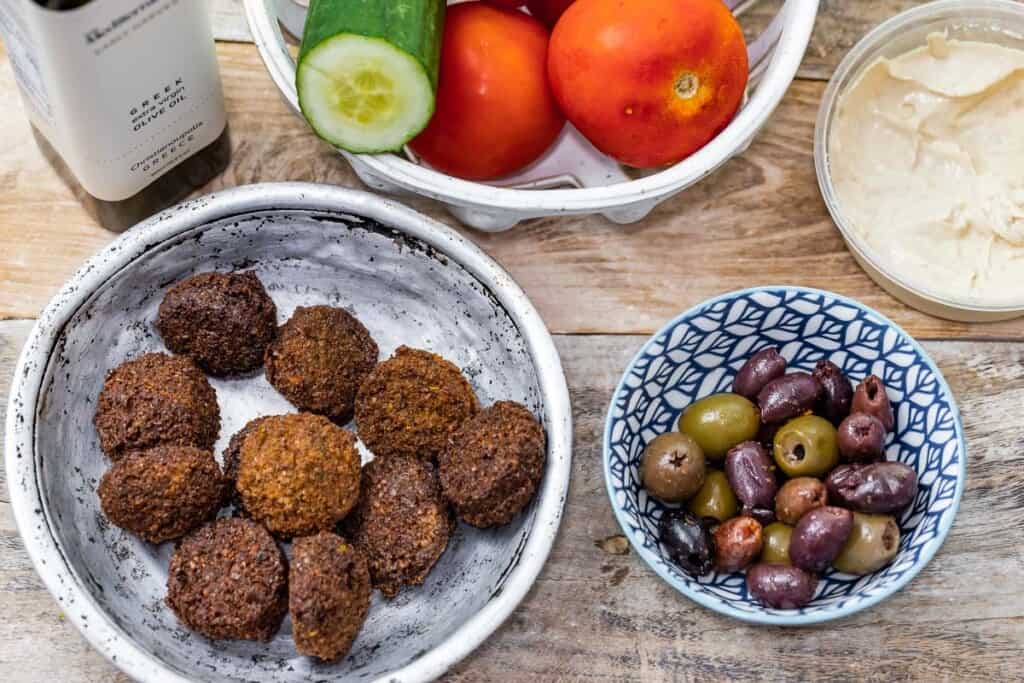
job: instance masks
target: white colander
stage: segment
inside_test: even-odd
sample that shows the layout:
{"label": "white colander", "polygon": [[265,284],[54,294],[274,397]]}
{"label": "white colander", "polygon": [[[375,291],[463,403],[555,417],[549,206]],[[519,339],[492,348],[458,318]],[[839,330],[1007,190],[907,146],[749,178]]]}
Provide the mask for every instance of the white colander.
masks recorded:
{"label": "white colander", "polygon": [[[557,142],[542,158],[521,173],[490,183],[471,182],[446,175],[418,162],[413,154],[359,155],[341,151],[362,181],[375,190],[395,194],[415,194],[441,201],[461,222],[486,232],[509,229],[524,219],[565,214],[600,214],[615,222],[625,224],[641,221],[655,206],[704,178],[732,157],[744,151],[778,105],[797,72],[812,31],[819,0],[787,0],[766,29],[748,45],[751,81],[744,105],[729,126],[703,148],[677,165],[638,177],[630,176],[618,163],[596,150],[569,124]],[[272,78],[288,104],[298,113],[298,98],[295,86],[295,60],[289,47],[301,34],[307,0],[245,0],[246,15],[256,44]],[[738,14],[758,0],[727,0],[726,4]]]}

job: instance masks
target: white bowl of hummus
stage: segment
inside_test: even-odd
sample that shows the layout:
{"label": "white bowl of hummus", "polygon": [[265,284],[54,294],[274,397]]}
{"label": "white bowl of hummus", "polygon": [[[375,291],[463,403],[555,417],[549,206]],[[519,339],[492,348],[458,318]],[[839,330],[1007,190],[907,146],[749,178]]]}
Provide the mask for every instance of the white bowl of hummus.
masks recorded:
{"label": "white bowl of hummus", "polygon": [[879,285],[907,304],[933,315],[963,321],[995,321],[1024,315],[1024,5],[1010,0],[940,0],[900,14],[876,28],[854,47],[839,66],[825,94],[815,131],[815,157],[819,184],[831,214],[857,261]]}

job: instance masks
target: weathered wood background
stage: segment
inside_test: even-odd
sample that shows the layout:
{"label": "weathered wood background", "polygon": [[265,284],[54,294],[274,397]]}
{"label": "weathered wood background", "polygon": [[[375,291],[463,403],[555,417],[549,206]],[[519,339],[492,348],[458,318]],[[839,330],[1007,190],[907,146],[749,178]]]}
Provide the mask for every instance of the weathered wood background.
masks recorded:
{"label": "weathered wood background", "polygon": [[[449,674],[450,681],[561,680],[1024,681],[1024,364],[1024,321],[974,326],[940,321],[906,309],[872,284],[848,255],[818,195],[810,139],[825,80],[851,44],[879,21],[916,3],[912,0],[823,0],[817,27],[798,79],[755,145],[713,177],[662,206],[643,224],[623,228],[594,217],[535,220],[501,236],[467,232],[508,268],[533,299],[557,337],[572,394],[576,431],[572,481],[561,533],[538,583],[516,613],[487,643]],[[894,598],[851,618],[817,628],[785,629],[747,626],[697,607],[672,591],[632,554],[613,555],[595,544],[620,532],[607,502],[602,475],[600,433],[607,401],[626,362],[650,332],[691,303],[734,288],[771,282],[819,286],[853,296],[889,315],[920,339],[945,373],[961,405],[970,449],[967,486],[958,519],[945,545],[926,570]],[[5,56],[0,56],[0,383],[0,395],[6,395],[13,364],[36,315],[80,263],[114,236],[95,226],[45,164],[31,140]],[[250,42],[238,0],[211,0],[234,140],[234,159],[228,172],[207,189],[271,180],[305,180],[359,186],[349,168],[284,107]],[[32,569],[16,532],[3,481],[0,485],[0,681],[126,682],[64,619]],[[764,1],[743,18],[750,33],[766,23],[778,0]],[[429,201],[414,201],[414,207],[454,226],[444,211]]]}

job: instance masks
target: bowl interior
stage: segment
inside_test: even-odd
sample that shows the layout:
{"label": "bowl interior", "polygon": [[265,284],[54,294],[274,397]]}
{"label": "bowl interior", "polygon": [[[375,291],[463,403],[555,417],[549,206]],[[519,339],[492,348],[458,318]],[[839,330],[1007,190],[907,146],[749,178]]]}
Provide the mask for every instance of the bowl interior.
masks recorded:
{"label": "bowl interior", "polygon": [[817,174],[822,193],[831,215],[851,248],[902,290],[908,290],[911,294],[953,309],[998,314],[1024,311],[1024,296],[990,304],[971,298],[955,299],[933,291],[905,277],[894,269],[886,255],[869,245],[847,219],[832,180],[830,156],[836,146],[834,121],[847,90],[858,82],[868,67],[880,58],[894,58],[925,45],[930,34],[940,33],[957,40],[987,42],[1019,50],[1024,49],[1024,6],[1011,0],[940,0],[903,12],[879,26],[858,43],[847,55],[837,69],[824,95],[815,130],[815,157]]}
{"label": "bowl interior", "polygon": [[[820,291],[779,287],[725,294],[678,317],[652,338],[630,365],[613,397],[605,431],[605,475],[611,502],[624,532],[647,563],[683,594],[717,611],[749,621],[785,624],[808,623],[842,616],[877,602],[903,585],[933,556],[952,523],[963,485],[965,449],[958,411],[943,377],[918,344],[890,322],[853,301]],[[915,501],[898,517],[902,534],[898,556],[882,570],[860,578],[831,571],[822,576],[814,601],[800,610],[775,610],[758,605],[748,595],[743,573],[717,573],[696,579],[681,573],[665,555],[657,540],[657,523],[669,507],[646,494],[639,481],[639,462],[645,446],[659,434],[673,430],[684,408],[700,397],[729,390],[736,372],[750,355],[767,346],[777,346],[793,369],[812,370],[818,359],[829,358],[856,382],[873,373],[884,379],[898,422],[887,444],[887,459],[905,462],[917,470],[921,483]]]}
{"label": "bowl interior", "polygon": [[[96,401],[106,371],[129,357],[164,348],[151,323],[163,294],[171,284],[193,273],[213,270],[254,269],[276,302],[280,323],[299,305],[330,304],[347,308],[369,328],[386,358],[400,343],[435,351],[463,368],[484,406],[502,398],[523,402],[538,416],[545,415],[538,375],[522,334],[498,300],[466,268],[424,244],[370,220],[309,211],[277,211],[235,216],[189,230],[153,248],[112,277],[82,305],[62,331],[51,354],[41,392],[35,434],[41,500],[66,565],[88,597],[131,641],[192,681],[241,681],[358,680],[378,678],[401,668],[440,644],[498,593],[518,558],[534,521],[536,503],[506,527],[483,531],[459,525],[446,551],[423,586],[405,591],[390,602],[375,594],[370,614],[347,659],[328,666],[295,653],[288,620],[272,643],[212,642],[182,627],[164,603],[167,563],[174,545],[151,546],[105,522],[94,490],[107,465],[91,423]],[[260,373],[242,379],[212,380],[223,416],[217,457],[232,434],[254,416],[294,411]]]}

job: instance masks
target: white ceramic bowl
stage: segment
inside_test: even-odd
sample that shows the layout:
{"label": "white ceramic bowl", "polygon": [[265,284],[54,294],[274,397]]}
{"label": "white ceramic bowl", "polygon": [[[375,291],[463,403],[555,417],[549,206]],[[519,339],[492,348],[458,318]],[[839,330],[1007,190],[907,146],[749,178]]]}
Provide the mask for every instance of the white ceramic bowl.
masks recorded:
{"label": "white ceramic bowl", "polygon": [[[123,235],[83,266],[43,312],[18,362],[7,413],[6,466],[13,511],[26,548],[38,572],[64,612],[97,650],[139,681],[425,681],[442,673],[487,638],[521,601],[543,565],[558,529],[570,472],[571,418],[567,388],[553,340],[526,296],[499,266],[455,232],[402,206],[365,193],[305,184],[249,186],[197,199],[163,213]],[[544,480],[531,505],[509,525],[487,531],[458,525],[448,548],[422,587],[408,589],[389,602],[376,593],[366,622],[347,658],[335,664],[320,664],[295,652],[288,619],[273,642],[210,641],[184,628],[163,603],[168,560],[173,544],[149,545],[109,524],[100,510],[94,487],[109,464],[101,452],[91,420],[106,371],[130,356],[163,347],[151,324],[164,292],[173,283],[198,271],[254,268],[276,302],[280,322],[298,305],[325,303],[347,307],[367,325],[386,357],[401,343],[437,351],[463,368],[484,406],[503,398],[524,402],[543,421],[549,442]],[[254,416],[294,410],[258,373],[250,377],[212,381],[223,415],[218,454],[236,430]]]}
{"label": "white ceramic bowl", "polygon": [[[342,152],[357,174],[369,187],[392,194],[412,193],[441,201],[460,221],[480,230],[495,231],[507,229],[527,218],[556,215],[598,213],[617,223],[632,223],[643,219],[655,206],[692,185],[747,148],[781,100],[797,72],[811,35],[819,0],[787,0],[769,26],[748,47],[752,85],[748,99],[730,125],[702,149],[673,167],[633,179],[616,163],[600,153],[569,125],[553,148],[530,168],[501,182],[486,184],[458,179],[417,164],[411,155],[358,155]],[[244,0],[250,29],[271,77],[292,109],[299,112],[295,83],[295,62],[281,27],[285,25],[293,36],[301,35],[304,11],[295,0]],[[729,7],[748,6],[757,0],[727,0]]]}
{"label": "white ceramic bowl", "polygon": [[840,101],[849,86],[857,82],[864,70],[880,57],[895,57],[925,44],[928,34],[945,31],[952,38],[993,42],[1024,50],[1024,4],[1010,0],[940,0],[901,13],[878,26],[854,46],[839,65],[823,97],[816,124],[814,150],[818,182],[829,212],[856,260],[872,279],[890,294],[912,307],[938,317],[971,322],[990,322],[1024,316],[1024,290],[1017,302],[999,305],[988,305],[945,297],[915,283],[893,269],[882,255],[870,248],[846,220],[830,174],[829,143],[833,121]]}

